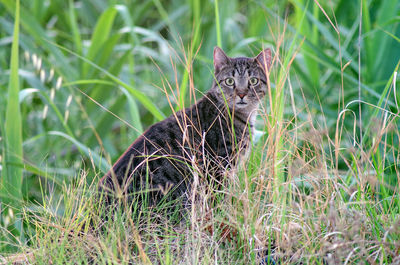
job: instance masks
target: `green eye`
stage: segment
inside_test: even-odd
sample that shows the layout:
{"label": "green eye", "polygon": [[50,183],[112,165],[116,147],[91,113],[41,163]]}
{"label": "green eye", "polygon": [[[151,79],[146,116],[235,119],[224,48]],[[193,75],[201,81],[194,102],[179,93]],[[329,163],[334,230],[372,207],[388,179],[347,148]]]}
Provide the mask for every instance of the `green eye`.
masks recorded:
{"label": "green eye", "polygon": [[251,77],[250,80],[250,84],[253,86],[257,85],[259,81],[259,79],[254,77]]}
{"label": "green eye", "polygon": [[225,84],[228,86],[233,86],[235,82],[233,78],[226,78],[225,80]]}

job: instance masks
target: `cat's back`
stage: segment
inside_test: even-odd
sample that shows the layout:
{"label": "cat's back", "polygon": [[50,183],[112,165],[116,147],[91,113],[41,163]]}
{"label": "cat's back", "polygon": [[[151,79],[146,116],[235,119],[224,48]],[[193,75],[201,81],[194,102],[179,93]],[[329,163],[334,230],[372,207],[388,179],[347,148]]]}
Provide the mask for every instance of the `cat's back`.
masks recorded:
{"label": "cat's back", "polygon": [[[206,109],[204,106],[204,99],[200,99],[198,103],[181,111],[176,112],[167,118],[151,126],[131,144],[115,163],[110,171],[100,180],[99,187],[102,192],[105,189],[111,191],[115,190],[116,181],[120,186],[127,185],[128,179],[131,183],[136,181],[136,189],[140,189],[140,178],[150,172],[153,184],[157,183],[163,185],[167,182],[174,182],[178,183],[182,178],[183,173],[181,165],[187,163],[191,156],[193,143],[200,141],[201,133],[202,129],[200,128],[202,123],[201,113],[205,111],[210,115],[210,108]],[[192,144],[187,141],[191,139]]]}

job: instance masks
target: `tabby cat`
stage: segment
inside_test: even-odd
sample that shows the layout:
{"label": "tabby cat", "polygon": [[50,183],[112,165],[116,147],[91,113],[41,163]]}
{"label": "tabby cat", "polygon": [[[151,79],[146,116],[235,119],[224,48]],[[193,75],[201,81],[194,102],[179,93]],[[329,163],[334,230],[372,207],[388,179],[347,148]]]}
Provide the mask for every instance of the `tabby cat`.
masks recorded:
{"label": "tabby cat", "polygon": [[[128,198],[128,201],[139,201],[145,198],[151,206],[159,203],[164,197],[168,200],[181,199],[188,200],[195,173],[204,178],[215,183],[221,183],[224,173],[230,168],[235,167],[241,155],[248,151],[250,143],[249,130],[254,128],[256,113],[261,99],[265,96],[267,89],[267,76],[271,62],[271,49],[266,49],[254,58],[241,57],[235,58],[230,58],[218,47],[214,47],[214,58],[215,78],[211,89],[196,104],[182,111],[178,112],[164,120],[153,125],[136,140],[115,163],[112,168],[100,181],[99,190],[108,194],[107,198]],[[143,198],[137,194],[147,194]]]}

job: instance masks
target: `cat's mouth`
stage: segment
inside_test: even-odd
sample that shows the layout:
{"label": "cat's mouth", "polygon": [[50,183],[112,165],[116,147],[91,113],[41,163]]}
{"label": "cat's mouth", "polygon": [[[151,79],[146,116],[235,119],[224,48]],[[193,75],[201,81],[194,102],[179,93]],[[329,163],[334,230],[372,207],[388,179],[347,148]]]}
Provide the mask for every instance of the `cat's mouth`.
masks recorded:
{"label": "cat's mouth", "polygon": [[241,99],[240,97],[239,102],[235,103],[238,105],[247,105],[247,101],[246,103],[242,97]]}

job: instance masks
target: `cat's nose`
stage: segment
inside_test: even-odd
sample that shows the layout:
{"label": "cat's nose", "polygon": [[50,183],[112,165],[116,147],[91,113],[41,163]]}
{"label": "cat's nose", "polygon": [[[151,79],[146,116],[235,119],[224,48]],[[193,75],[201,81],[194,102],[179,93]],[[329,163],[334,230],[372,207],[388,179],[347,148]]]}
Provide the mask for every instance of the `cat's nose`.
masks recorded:
{"label": "cat's nose", "polygon": [[241,98],[239,99],[242,99],[247,95],[245,94],[239,94],[237,95]]}

